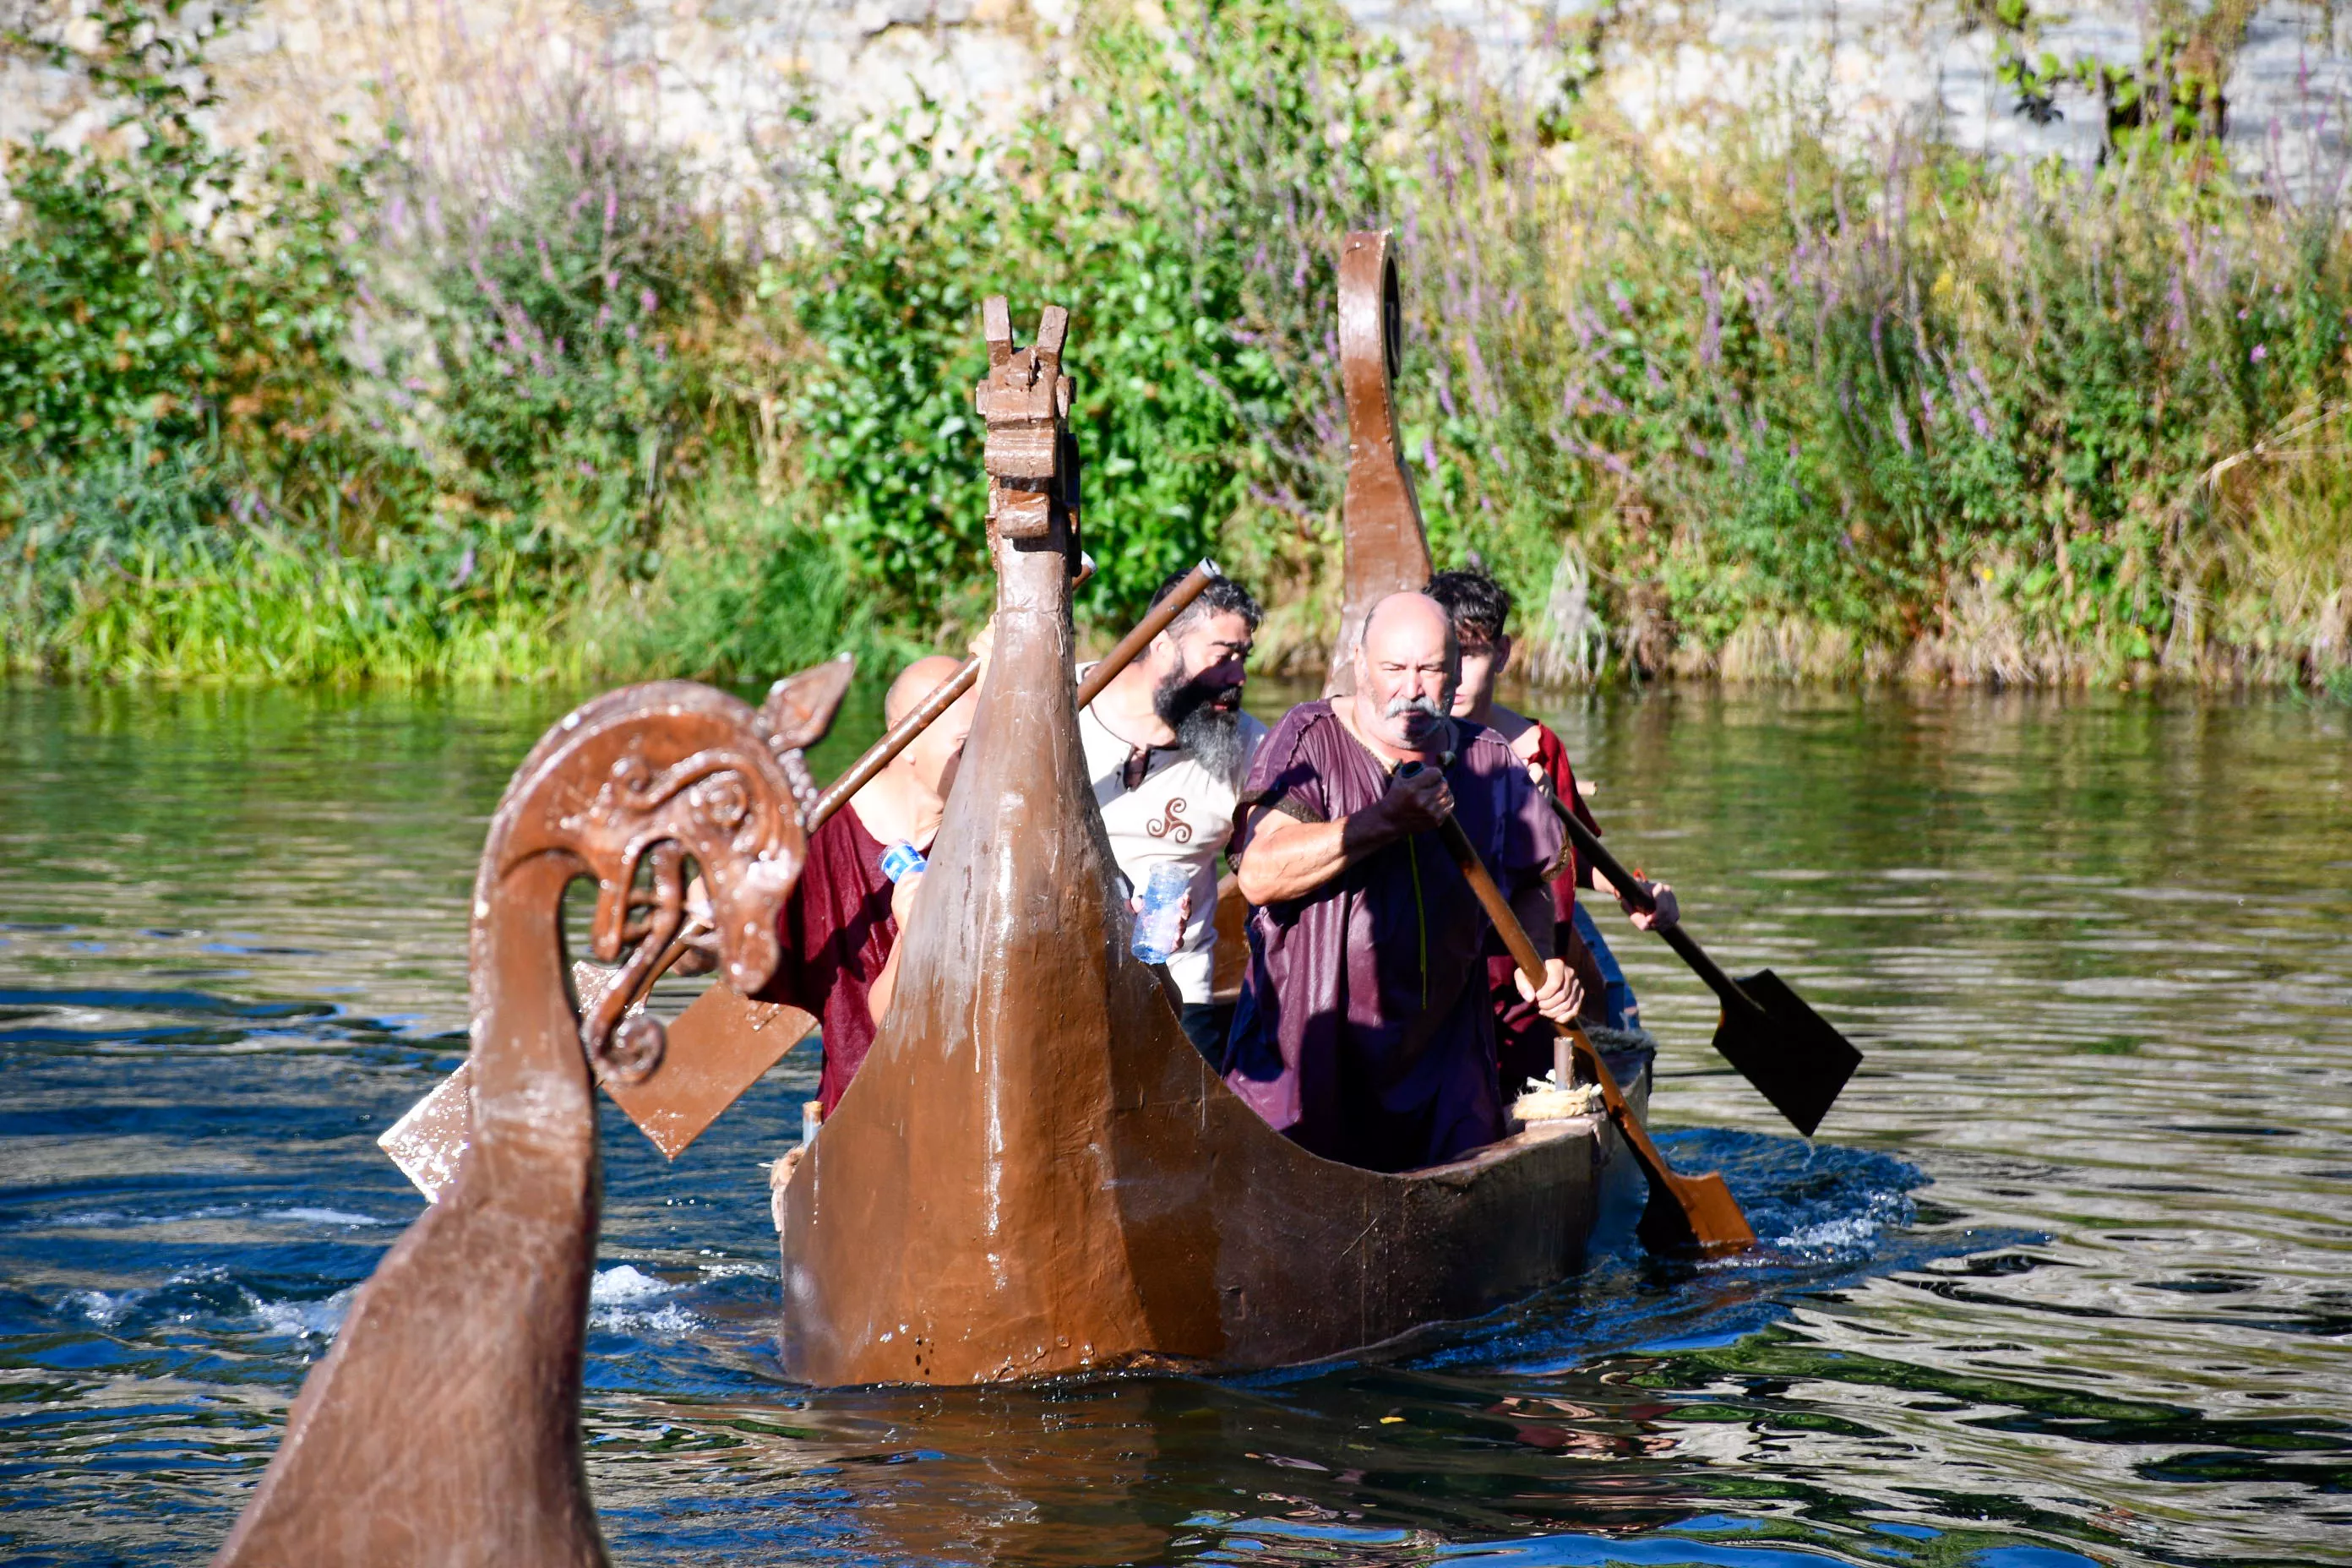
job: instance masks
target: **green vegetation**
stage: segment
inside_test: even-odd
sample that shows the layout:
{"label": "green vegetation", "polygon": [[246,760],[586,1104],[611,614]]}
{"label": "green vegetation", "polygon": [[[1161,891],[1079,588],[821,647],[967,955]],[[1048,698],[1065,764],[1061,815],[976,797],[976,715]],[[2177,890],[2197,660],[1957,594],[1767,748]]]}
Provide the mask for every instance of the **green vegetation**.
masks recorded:
{"label": "green vegetation", "polygon": [[2078,84],[2105,105],[2107,155],[2095,171],[1987,163],[1932,144],[1844,151],[1803,103],[1696,138],[1637,137],[1585,89],[1597,40],[1570,41],[1546,103],[1500,100],[1443,54],[1411,67],[1324,4],[1202,0],[1089,21],[1064,90],[1007,136],[979,140],[929,109],[880,131],[811,143],[757,204],[698,202],[692,171],[618,130],[584,90],[484,126],[462,168],[415,155],[397,132],[326,170],[205,141],[203,37],[147,0],[106,0],[89,69],[123,109],[115,134],[81,150],[17,149],[6,167],[16,214],[0,246],[0,657],[10,668],[100,677],[446,679],[692,672],[759,679],[847,646],[881,658],[959,637],[986,607],[973,384],[982,297],[1071,303],[1093,581],[1083,610],[1108,629],[1126,623],[1163,573],[1213,551],[1278,606],[1265,637],[1272,660],[1313,664],[1332,624],[1344,433],[1332,341],[1336,239],[1350,226],[1395,226],[1407,280],[1406,436],[1440,561],[1475,552],[1521,593],[1538,679],[1653,673],[2019,680],[2253,679],[2345,689],[2352,657],[2352,240],[2221,158],[2216,96],[2242,7],[2158,36],[2137,71],[2053,58],[2015,0],[1985,12],[2021,113]]}

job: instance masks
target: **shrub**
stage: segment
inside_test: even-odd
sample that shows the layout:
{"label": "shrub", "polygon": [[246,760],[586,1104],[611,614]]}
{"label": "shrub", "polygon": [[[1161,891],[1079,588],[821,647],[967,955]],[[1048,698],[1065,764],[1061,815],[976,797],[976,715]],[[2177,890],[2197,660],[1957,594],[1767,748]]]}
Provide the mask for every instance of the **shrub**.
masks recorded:
{"label": "shrub", "polygon": [[609,112],[584,90],[571,90],[484,132],[488,150],[463,180],[444,170],[410,169],[381,237],[421,280],[394,308],[425,326],[420,353],[391,332],[376,372],[385,402],[401,413],[431,475],[443,520],[484,558],[514,558],[534,580],[602,570],[641,580],[659,568],[651,552],[659,520],[680,487],[691,488],[719,457],[713,445],[741,435],[712,404],[713,322],[747,288],[711,217],[690,209],[688,183],[676,162],[615,130]]}
{"label": "shrub", "polygon": [[208,30],[182,25],[182,0],[101,0],[92,16],[99,45],[78,59],[96,88],[123,106],[106,141],[75,153],[39,141],[10,159],[9,192],[20,211],[0,253],[0,414],[17,454],[75,461],[150,434],[152,450],[219,434],[279,458],[320,439],[331,426],[355,259],[338,237],[340,201],[362,174],[356,165],[324,185],[308,181],[266,145],[250,157],[222,149],[198,130],[194,118],[215,100],[202,60]]}
{"label": "shrub", "polygon": [[954,639],[988,603],[976,424],[979,301],[1003,291],[1025,332],[1046,300],[1071,305],[1092,618],[1123,626],[1164,573],[1213,551],[1276,607],[1262,639],[1276,661],[1318,665],[1329,634],[1345,435],[1334,332],[1336,247],[1349,228],[1397,229],[1409,319],[1400,412],[1439,564],[1480,556],[1531,609],[1523,642],[1542,669],[2062,679],[2324,678],[2347,661],[2352,543],[2345,530],[2352,244],[2329,211],[2224,165],[2215,114],[2242,5],[2162,32],[2131,70],[2041,58],[2031,9],[2006,0],[1984,12],[2020,110],[2080,83],[2108,117],[2097,167],[1989,162],[1930,142],[1858,150],[1826,134],[1818,105],[1761,106],[1742,123],[1638,135],[1582,90],[1601,51],[1591,37],[1545,46],[1561,89],[1539,100],[1489,91],[1461,43],[1436,37],[1410,67],[1327,1],[1193,0],[1087,12],[1056,95],[1006,134],[979,137],[927,106],[887,130],[803,145],[759,211],[725,210],[583,88],[487,124],[464,169],[428,168],[399,140],[314,183],[269,151],[231,155],[198,136],[204,36],[142,0],[105,0],[93,69],[126,108],[114,142],[22,153],[11,172],[22,214],[0,252],[0,528],[8,531],[8,662],[110,672],[404,673],[675,670],[762,677],[852,644],[883,658]]}

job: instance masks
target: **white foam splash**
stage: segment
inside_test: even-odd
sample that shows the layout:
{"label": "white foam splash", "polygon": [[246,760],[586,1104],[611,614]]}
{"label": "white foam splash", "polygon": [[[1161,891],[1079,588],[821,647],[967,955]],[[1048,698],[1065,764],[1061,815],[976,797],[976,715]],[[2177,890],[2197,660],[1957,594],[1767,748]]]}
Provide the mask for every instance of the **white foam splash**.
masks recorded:
{"label": "white foam splash", "polygon": [[672,1302],[649,1311],[612,1309],[591,1311],[591,1324],[604,1331],[671,1339],[689,1339],[703,1326],[700,1319],[689,1310]]}
{"label": "white foam splash", "polygon": [[633,1266],[625,1264],[596,1273],[592,1285],[591,1304],[603,1306],[645,1300],[668,1294],[677,1287],[643,1272]]}
{"label": "white foam splash", "polygon": [[70,1291],[60,1303],[59,1311],[75,1311],[99,1327],[109,1328],[118,1322],[149,1293],[145,1290],[132,1288],[114,1292],[86,1289]]}
{"label": "white foam splash", "polygon": [[1806,1255],[1815,1258],[1865,1258],[1871,1255],[1885,1228],[1908,1224],[1914,1210],[1908,1197],[1902,1193],[1880,1192],[1868,1194],[1861,1213],[1843,1215],[1796,1227],[1789,1233],[1773,1238],[1771,1245],[1781,1252]]}
{"label": "white foam splash", "polygon": [[1864,1215],[1830,1220],[1799,1229],[1791,1234],[1776,1238],[1775,1245],[1790,1250],[1842,1250],[1868,1247],[1876,1238],[1882,1226],[1877,1219]]}
{"label": "white foam splash", "polygon": [[273,1219],[351,1226],[372,1226],[390,1223],[373,1216],[323,1207],[296,1207],[283,1210],[269,1211],[264,1217]]}
{"label": "white foam splash", "polygon": [[688,1338],[702,1326],[696,1313],[676,1303],[661,1301],[682,1287],[625,1264],[598,1272],[592,1282],[590,1324],[600,1331],[670,1338]]}
{"label": "white foam splash", "polygon": [[272,1301],[247,1295],[254,1316],[266,1333],[299,1338],[330,1338],[340,1329],[358,1288],[354,1285],[321,1300]]}

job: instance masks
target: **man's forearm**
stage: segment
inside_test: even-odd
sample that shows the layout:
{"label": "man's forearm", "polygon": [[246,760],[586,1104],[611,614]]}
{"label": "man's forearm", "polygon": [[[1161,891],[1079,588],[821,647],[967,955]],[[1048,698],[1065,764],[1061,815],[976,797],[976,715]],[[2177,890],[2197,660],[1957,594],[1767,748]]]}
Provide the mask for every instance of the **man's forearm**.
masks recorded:
{"label": "man's forearm", "polygon": [[1394,837],[1376,813],[1365,812],[1328,823],[1308,823],[1271,812],[1259,826],[1244,855],[1235,865],[1241,892],[1251,904],[1265,905],[1304,897],[1384,846]]}
{"label": "man's forearm", "polygon": [[882,968],[868,987],[867,1005],[870,1019],[878,1027],[887,1012],[895,994],[895,982],[904,945],[903,942],[895,943]]}

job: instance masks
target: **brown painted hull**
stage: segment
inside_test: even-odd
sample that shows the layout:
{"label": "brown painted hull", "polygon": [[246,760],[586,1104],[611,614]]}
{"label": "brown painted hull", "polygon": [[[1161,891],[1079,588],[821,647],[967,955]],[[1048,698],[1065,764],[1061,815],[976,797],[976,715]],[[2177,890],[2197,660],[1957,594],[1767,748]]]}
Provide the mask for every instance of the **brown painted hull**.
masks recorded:
{"label": "brown painted hull", "polygon": [[[1612,1184],[1630,1197],[1640,1179],[1604,1116],[1538,1123],[1457,1163],[1397,1176],[1360,1170],[1314,1157],[1272,1130],[1210,1073],[1161,1004],[1162,1026],[1098,1053],[1113,1068],[1106,1108],[1085,1154],[1108,1203],[1114,1268],[1079,1268],[1055,1245],[998,1256],[1025,1310],[1008,1312],[999,1293],[942,1273],[930,1224],[968,1207],[969,1192],[992,1187],[1008,1210],[1055,1207],[1048,1194],[1024,1190],[1023,1161],[980,1173],[915,1159],[906,1140],[893,1138],[909,1179],[846,1193],[824,1179],[824,1163],[873,1173],[878,1130],[853,1111],[875,1063],[812,1147],[838,1156],[809,1163],[780,1205],[785,1300],[781,1350],[787,1373],[814,1384],[993,1382],[1126,1364],[1240,1372],[1341,1357],[1436,1325],[1476,1317],[1559,1282],[1580,1269]],[[1637,1109],[1647,1100],[1646,1073],[1625,1084]],[[903,1108],[902,1096],[883,1091],[866,1100]]]}

